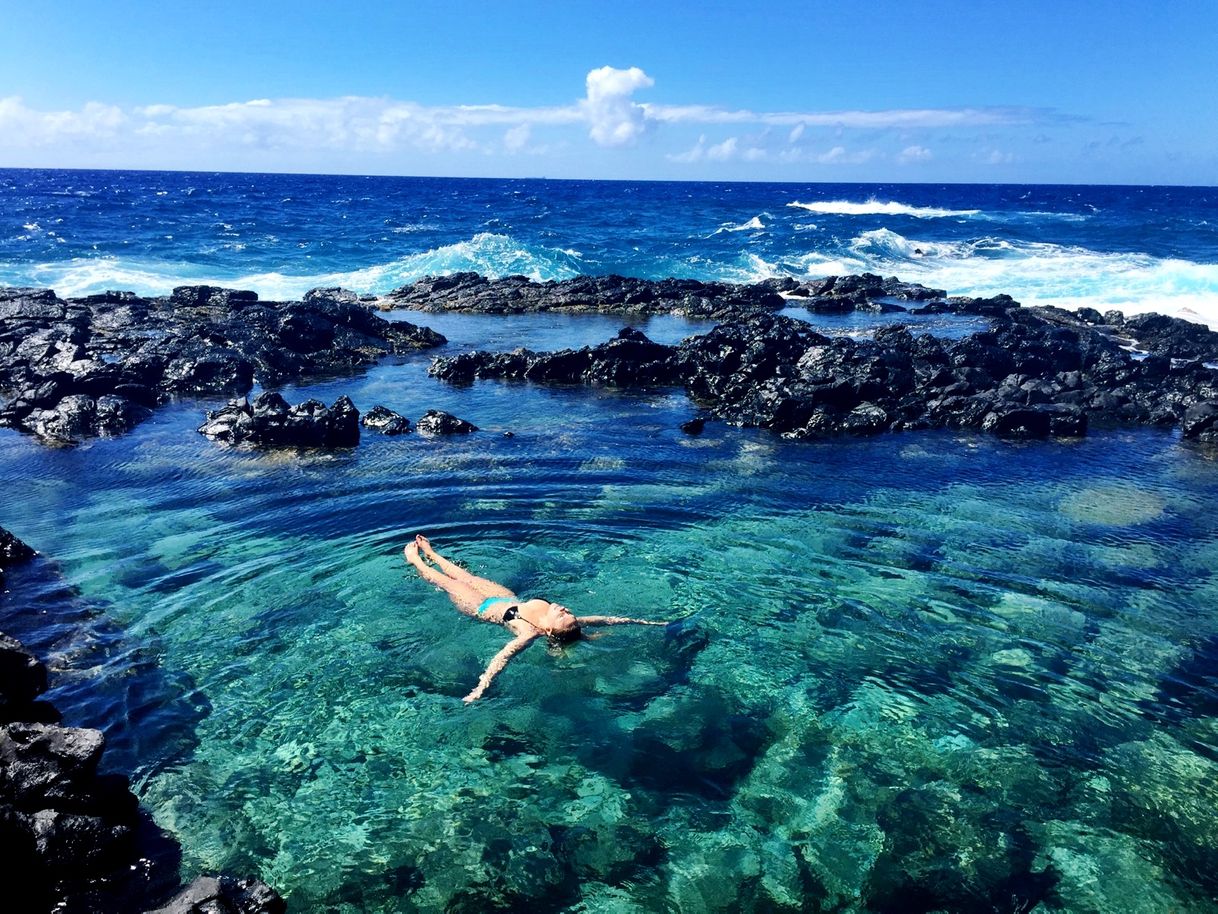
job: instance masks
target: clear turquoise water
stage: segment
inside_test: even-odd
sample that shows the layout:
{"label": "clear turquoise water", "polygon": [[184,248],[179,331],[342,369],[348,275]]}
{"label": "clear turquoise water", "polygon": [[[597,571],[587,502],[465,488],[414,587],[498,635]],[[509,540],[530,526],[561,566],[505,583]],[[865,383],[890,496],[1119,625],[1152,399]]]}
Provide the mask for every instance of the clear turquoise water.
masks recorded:
{"label": "clear turquoise water", "polygon": [[[0,522],[56,560],[66,582],[80,590],[74,616],[61,617],[50,592],[13,593],[2,612],[44,635],[70,721],[105,727],[115,768],[128,769],[147,809],[184,844],[185,868],[256,873],[286,893],[294,911],[1019,911],[1213,911],[1218,890],[1218,585],[1218,463],[1160,430],[1096,430],[1086,441],[1025,444],[938,433],[802,444],[715,424],[695,439],[676,428],[695,411],[681,394],[483,383],[457,388],[428,379],[423,354],[380,365],[361,377],[284,391],[289,400],[350,394],[362,411],[379,402],[413,417],[445,408],[484,428],[471,438],[365,437],[358,449],[328,454],[223,450],[193,432],[207,403],[181,402],[123,438],[57,452],[0,432]],[[619,627],[561,652],[532,646],[473,707],[459,701],[505,638],[501,628],[471,622],[407,570],[399,551],[416,530],[477,572],[583,610],[679,620],[667,629]],[[459,346],[564,345],[607,339],[620,324],[600,317],[429,318]],[[667,342],[699,327],[668,319],[644,327]]]}

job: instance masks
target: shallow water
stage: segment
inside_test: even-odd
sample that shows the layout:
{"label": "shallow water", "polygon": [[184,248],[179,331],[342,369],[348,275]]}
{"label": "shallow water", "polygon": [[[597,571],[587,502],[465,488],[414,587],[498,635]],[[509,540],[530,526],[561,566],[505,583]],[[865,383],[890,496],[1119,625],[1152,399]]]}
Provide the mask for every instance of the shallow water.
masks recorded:
{"label": "shallow water", "polygon": [[[326,454],[224,450],[193,432],[207,403],[175,404],[125,438],[58,452],[0,433],[1,523],[53,558],[76,596],[67,610],[49,585],[23,591],[18,573],[0,623],[50,652],[69,722],[105,728],[111,768],[132,771],[135,789],[159,823],[183,841],[186,868],[258,873],[301,911],[589,911],[888,910],[1213,911],[1218,890],[1218,585],[1218,463],[1160,430],[1097,430],[1085,441],[1020,444],[940,432],[802,444],[714,423],[698,438],[677,430],[696,411],[680,393],[435,382],[423,354],[384,363],[360,377],[285,390],[288,400],[349,394],[362,411],[379,402],[412,417],[442,407],[483,427],[470,438],[365,435],[359,449]],[[462,617],[405,566],[399,550],[416,530],[476,572],[588,612],[622,612],[675,623],[666,629],[621,626],[565,650],[530,647],[473,707],[460,703],[505,633]],[[607,339],[621,324],[609,318],[411,316],[467,346],[551,348]],[[666,318],[643,328],[668,343],[702,328]]]}

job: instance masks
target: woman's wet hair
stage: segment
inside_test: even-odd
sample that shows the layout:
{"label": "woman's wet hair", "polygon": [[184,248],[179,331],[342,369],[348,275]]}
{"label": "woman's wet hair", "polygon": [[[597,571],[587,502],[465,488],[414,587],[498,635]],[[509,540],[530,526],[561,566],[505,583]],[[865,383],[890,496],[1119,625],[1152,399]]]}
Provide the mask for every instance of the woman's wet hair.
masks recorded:
{"label": "woman's wet hair", "polygon": [[556,644],[566,644],[573,643],[582,639],[585,637],[581,626],[576,624],[560,632],[556,631],[551,631],[546,633],[550,641]]}

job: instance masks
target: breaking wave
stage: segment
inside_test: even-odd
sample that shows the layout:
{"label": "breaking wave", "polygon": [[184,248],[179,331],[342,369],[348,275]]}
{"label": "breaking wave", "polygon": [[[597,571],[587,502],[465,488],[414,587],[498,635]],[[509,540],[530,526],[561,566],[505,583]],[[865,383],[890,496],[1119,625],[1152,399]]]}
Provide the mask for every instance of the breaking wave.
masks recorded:
{"label": "breaking wave", "polygon": [[1114,309],[1130,314],[1156,312],[1205,323],[1218,329],[1218,264],[1204,264],[1176,258],[1160,258],[1140,253],[1099,253],[1082,247],[984,237],[963,241],[931,241],[910,239],[888,229],[879,229],[855,235],[840,253],[808,252],[787,265],[773,264],[773,275],[821,276],[863,272],[880,273],[946,290],[949,294],[986,296],[1007,293],[1025,305],[1051,305],[1073,310],[1084,306],[1102,311]]}
{"label": "breaking wave", "polygon": [[518,273],[538,281],[569,278],[583,273],[579,251],[525,245],[504,234],[480,233],[469,239],[354,270],[296,274],[277,272],[223,273],[199,265],[122,259],[113,257],[83,258],[26,266],[19,271],[0,267],[0,284],[54,288],[61,297],[76,297],[111,290],[128,290],[143,295],[163,295],[179,284],[210,284],[256,291],[263,300],[295,299],[315,287],[341,286],[357,292],[379,294],[426,276],[472,271],[494,278]]}
{"label": "breaking wave", "polygon": [[726,223],[720,226],[713,234],[718,234],[727,232],[752,231],[763,230],[767,227],[761,222],[760,216],[755,216],[744,223],[736,225],[730,223]]}
{"label": "breaking wave", "polygon": [[968,216],[978,215],[981,211],[975,209],[955,210],[932,207],[919,207],[893,201],[883,202],[872,199],[861,203],[842,200],[829,201],[801,202],[789,202],[787,206],[806,210],[817,213],[839,215],[901,215],[922,218],[932,218]]}

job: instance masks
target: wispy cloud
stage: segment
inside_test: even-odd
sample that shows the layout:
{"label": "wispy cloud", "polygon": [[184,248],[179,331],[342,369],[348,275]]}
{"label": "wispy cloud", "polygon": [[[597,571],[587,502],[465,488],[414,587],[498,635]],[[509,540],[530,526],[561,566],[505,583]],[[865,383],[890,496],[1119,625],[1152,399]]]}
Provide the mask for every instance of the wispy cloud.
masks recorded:
{"label": "wispy cloud", "polygon": [[757,112],[745,109],[729,109],[704,105],[673,106],[642,104],[648,119],[662,123],[732,124],[748,123],[774,126],[833,127],[865,129],[934,128],[1026,125],[1040,122],[1055,115],[1042,109],[1017,107],[921,109],[896,109],[876,111],[782,112]]}
{"label": "wispy cloud", "polygon": [[[666,155],[673,162],[775,161],[838,164],[865,161],[873,153],[847,150],[846,143],[825,148],[825,127],[836,132],[835,145],[843,130],[871,131],[1013,126],[1050,122],[1058,115],[1038,109],[1011,107],[917,108],[874,111],[757,111],[705,105],[670,105],[636,100],[636,94],[655,88],[655,81],[643,69],[604,66],[587,72],[583,96],[566,105],[529,107],[488,104],[435,106],[387,98],[353,96],[325,99],[297,98],[258,99],[206,106],[155,104],[127,108],[95,102],[68,111],[42,111],[27,107],[19,97],[0,98],[0,150],[76,150],[89,155],[106,149],[158,161],[201,151],[246,150],[253,154],[279,153],[286,161],[306,150],[318,154],[464,153],[511,154],[569,148],[562,142],[548,146],[544,133],[580,131],[596,147],[610,149],[634,146],[646,135],[671,127],[675,139],[686,142],[679,127],[734,125],[758,128],[752,137],[741,134],[711,140],[703,135],[692,148]],[[922,161],[931,155],[924,146],[909,145],[896,159],[903,162]],[[820,132],[818,150],[811,133]]]}
{"label": "wispy cloud", "polygon": [[917,162],[924,162],[933,158],[933,154],[930,149],[920,145],[912,145],[903,149],[897,157],[897,161],[902,164],[907,164]]}

